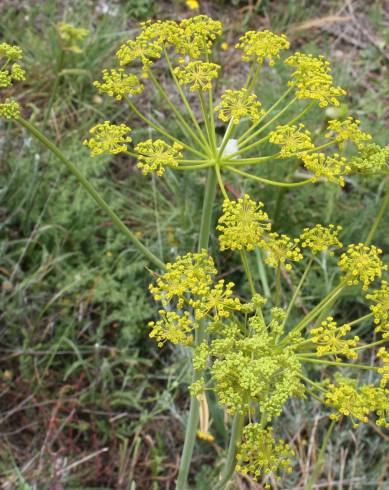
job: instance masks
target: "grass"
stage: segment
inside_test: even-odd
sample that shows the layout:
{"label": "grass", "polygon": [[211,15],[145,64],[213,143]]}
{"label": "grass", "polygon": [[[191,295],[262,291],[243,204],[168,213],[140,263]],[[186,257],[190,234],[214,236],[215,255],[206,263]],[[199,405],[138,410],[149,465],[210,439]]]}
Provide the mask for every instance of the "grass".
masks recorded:
{"label": "grass", "polygon": [[[0,471],[3,488],[130,489],[174,488],[188,401],[184,385],[190,379],[186,351],[168,348],[159,351],[148,339],[145,326],[155,312],[146,292],[150,276],[141,257],[114,228],[52,156],[8,123],[0,126],[0,190],[0,304],[1,358]],[[155,2],[137,0],[118,5],[110,2],[108,14],[84,2],[39,2],[9,2],[0,21],[1,37],[24,47],[29,78],[20,95],[31,119],[42,125],[56,74],[59,54],[53,24],[61,18],[93,29],[82,54],[67,56],[47,129],[65,152],[92,181],[118,213],[165,259],[192,248],[197,234],[204,175],[169,173],[165,179],[145,180],[127,159],[91,159],[81,143],[92,124],[105,118],[120,121],[130,116],[118,105],[97,95],[91,84],[103,68],[111,65],[112,52],[136,29],[135,19],[165,11]],[[351,46],[331,32],[315,27],[292,29],[305,22],[341,11],[340,2],[329,2],[327,8],[313,2],[298,0],[283,2],[235,2],[204,2],[204,11],[227,21],[226,39],[232,46],[237,34],[247,28],[270,27],[278,32],[288,30],[294,47],[316,53],[325,51],[333,57],[338,82],[349,87],[351,109],[383,144],[388,115],[382,102],[387,94],[385,56],[361,35],[364,48]],[[287,192],[277,223],[278,232],[300,231],[308,223],[335,221],[345,227],[344,242],[359,241],[374,217],[382,182],[352,177],[343,191],[323,184]],[[386,438],[369,425],[354,431],[344,422],[330,441],[325,464],[317,483],[324,488],[386,488]],[[277,430],[289,436],[299,458],[285,486],[292,489],[305,488],[327,426],[326,414],[318,404],[291,401]],[[208,489],[219,468],[226,437],[224,416],[213,399],[210,404],[215,443],[200,442],[195,453],[192,483],[197,490]],[[316,271],[324,271],[327,282],[323,285],[313,273],[301,306],[319,297],[332,281],[327,262],[316,263]],[[375,33],[385,34],[379,1],[367,6],[356,4],[357,14],[370,23]],[[267,72],[260,92],[263,100],[275,99],[284,78]],[[278,196],[272,189],[250,185],[246,189],[265,202],[270,215],[274,213]],[[239,86],[238,59],[227,59],[226,78],[230,86]],[[389,253],[389,222],[385,219],[375,241]],[[363,307],[350,297],[342,297],[340,305],[344,311],[360,313]],[[234,261],[226,254],[218,268],[240,279]],[[233,489],[261,489],[261,484],[236,476]],[[173,3],[177,17],[188,13],[183,1]],[[313,114],[306,121],[307,126],[325,122]],[[238,191],[243,190],[240,178],[231,179],[230,185]],[[267,175],[276,178],[280,171],[267,166]],[[141,134],[144,130],[133,119],[129,124]],[[161,115],[167,114],[160,100],[156,100]],[[326,373],[317,370],[318,378]]]}

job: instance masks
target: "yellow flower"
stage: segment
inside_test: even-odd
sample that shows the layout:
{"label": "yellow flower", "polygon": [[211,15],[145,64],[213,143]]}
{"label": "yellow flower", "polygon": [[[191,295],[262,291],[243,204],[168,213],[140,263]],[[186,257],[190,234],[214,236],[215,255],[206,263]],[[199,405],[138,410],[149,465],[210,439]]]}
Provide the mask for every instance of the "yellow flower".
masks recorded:
{"label": "yellow flower", "polygon": [[256,60],[259,64],[263,63],[264,59],[268,59],[271,66],[275,63],[275,59],[279,58],[279,53],[281,50],[289,48],[289,42],[285,35],[277,35],[267,30],[263,31],[247,31],[240,39],[236,46],[236,48],[243,50],[242,60],[247,61]]}
{"label": "yellow flower", "polygon": [[182,67],[175,67],[174,72],[178,79],[180,84],[185,85],[190,85],[190,91],[192,92],[197,90],[201,91],[205,91],[212,88],[212,79],[217,78],[219,74],[220,66],[214,63],[211,63],[199,61],[193,61]]}
{"label": "yellow flower", "polygon": [[210,257],[205,249],[198,253],[189,253],[183,256],[178,256],[174,263],[170,263],[166,264],[166,270],[163,275],[158,277],[155,285],[150,285],[150,290],[156,301],[161,301],[163,305],[167,307],[171,301],[177,301],[177,308],[182,308],[188,295],[201,297],[208,294],[209,288],[213,281],[212,276],[216,274],[217,270],[215,269],[213,259]]}
{"label": "yellow flower", "polygon": [[290,472],[292,461],[291,459],[294,455],[294,451],[282,439],[276,440],[271,427],[264,428],[258,423],[250,423],[244,427],[243,431],[242,440],[238,446],[236,471],[245,475],[249,475],[255,480],[262,476],[270,475],[274,473],[277,479],[279,478],[279,473],[283,471]]}
{"label": "yellow flower", "polygon": [[348,285],[356,285],[362,282],[363,286],[363,289],[366,290],[371,282],[373,282],[376,277],[381,277],[383,271],[387,269],[387,266],[383,264],[379,256],[382,254],[382,250],[374,246],[368,246],[362,243],[349,245],[347,251],[341,255],[338,264],[340,268],[345,274],[345,280]]}
{"label": "yellow flower", "polygon": [[82,51],[80,45],[85,38],[89,34],[89,30],[84,28],[77,28],[70,24],[63,22],[57,24],[58,33],[59,37],[62,42],[62,46],[64,50],[69,51],[76,53],[80,53]]}
{"label": "yellow flower", "polygon": [[9,61],[14,61],[22,59],[23,54],[22,50],[19,46],[15,45],[9,45],[8,43],[2,42],[4,43],[0,43],[0,58],[5,58],[11,60]]}
{"label": "yellow flower", "polygon": [[20,115],[20,105],[14,100],[10,98],[8,98],[3,101],[5,102],[0,102],[0,118],[11,119],[17,119]]}
{"label": "yellow flower", "polygon": [[96,81],[92,84],[100,90],[107,93],[111,97],[115,96],[116,100],[120,100],[127,95],[135,95],[140,93],[144,90],[144,85],[139,80],[137,76],[133,74],[126,74],[123,68],[119,68],[121,69],[103,70],[102,74],[104,83]]}
{"label": "yellow flower", "polygon": [[[8,88],[12,86],[14,81],[23,81],[25,78],[25,70],[17,63],[12,63],[21,59],[23,54],[21,48],[15,45],[10,45],[6,43],[0,43],[0,88]],[[13,119],[20,117],[20,105],[13,99],[9,97],[3,100],[0,100],[0,118]]]}
{"label": "yellow flower", "polygon": [[220,280],[216,285],[208,290],[201,299],[188,301],[195,310],[195,317],[197,321],[209,314],[212,314],[214,320],[218,320],[222,318],[228,318],[232,311],[239,311],[241,308],[241,304],[239,298],[232,298],[234,283],[230,282],[225,285],[224,280]]}
{"label": "yellow flower", "polygon": [[333,182],[343,186],[345,185],[344,175],[351,171],[351,167],[346,163],[346,159],[338,154],[328,156],[323,153],[302,153],[299,155],[303,162],[305,167],[314,174],[316,178],[321,177],[326,178],[329,182]]}
{"label": "yellow flower", "polygon": [[156,171],[157,175],[161,176],[164,174],[166,166],[177,167],[179,163],[178,159],[183,157],[181,151],[183,147],[179,144],[175,142],[171,146],[161,139],[153,140],[149,139],[139,143],[135,147],[135,151],[139,154],[138,158],[137,167],[141,169],[144,175]]}
{"label": "yellow flower", "polygon": [[173,311],[166,312],[165,310],[160,310],[159,313],[161,320],[154,322],[149,322],[148,326],[151,327],[150,338],[155,338],[159,347],[162,347],[167,340],[175,344],[181,344],[187,346],[191,345],[193,342],[193,337],[192,332],[195,327],[195,325],[189,317],[189,312],[184,312],[182,316]]}
{"label": "yellow flower", "polygon": [[[338,238],[338,234],[342,229],[341,225],[335,227],[332,223],[326,227],[321,225],[322,224],[318,224],[311,228],[305,228],[300,236],[301,246],[305,248],[310,248],[314,254],[319,252],[326,251],[330,249],[330,247],[337,247],[341,248],[343,245]],[[333,251],[328,252],[333,256]]]}
{"label": "yellow flower", "polygon": [[325,107],[329,105],[339,106],[340,104],[337,98],[346,94],[342,88],[333,86],[333,79],[329,72],[331,72],[330,63],[321,56],[316,57],[298,52],[286,59],[285,64],[294,67],[295,71],[292,74],[292,80],[288,82],[289,86],[295,87],[296,91],[296,97],[299,99],[308,99],[319,100],[319,107]]}
{"label": "yellow flower", "polygon": [[176,52],[182,55],[187,55],[193,59],[197,59],[206,54],[210,54],[213,43],[216,38],[222,34],[222,23],[211,18],[205,15],[199,15],[187,19],[183,19],[179,24],[179,30],[175,35],[173,44]]}
{"label": "yellow flower", "polygon": [[250,93],[244,88],[239,90],[226,90],[225,92],[221,97],[221,102],[215,109],[218,114],[219,119],[225,122],[229,122],[231,120],[234,124],[238,124],[242,118],[246,117],[253,122],[257,122],[263,113],[260,109],[261,104],[254,93]]}
{"label": "yellow flower", "polygon": [[380,348],[377,354],[377,358],[381,360],[382,364],[382,366],[377,369],[378,373],[382,375],[382,378],[380,384],[381,388],[385,388],[386,385],[389,381],[389,351],[388,351],[383,347],[381,348]]}
{"label": "yellow flower", "polygon": [[117,125],[111,124],[108,120],[103,123],[97,125],[90,129],[90,134],[94,136],[88,140],[84,140],[83,144],[89,147],[91,151],[91,156],[95,156],[107,153],[116,154],[127,151],[127,144],[131,142],[133,138],[126,136],[132,129],[124,124]]}
{"label": "yellow flower", "polygon": [[335,139],[339,144],[340,148],[345,141],[352,141],[356,146],[360,147],[363,143],[372,139],[371,135],[360,130],[360,120],[355,120],[351,117],[349,117],[343,121],[337,120],[331,120],[328,122],[327,129],[329,132],[324,136],[327,138],[333,138],[335,134]]}
{"label": "yellow flower", "polygon": [[240,198],[236,201],[225,200],[223,203],[223,215],[219,218],[218,223],[217,230],[221,232],[219,237],[220,247],[222,251],[227,249],[238,250],[253,250],[262,243],[263,237],[265,232],[270,230],[271,226],[267,214],[261,210],[263,203],[251,200],[249,195],[245,194],[244,197]]}
{"label": "yellow flower", "polygon": [[200,5],[198,1],[196,0],[186,0],[186,5],[190,8],[188,9],[194,10],[199,9]]}
{"label": "yellow flower", "polygon": [[284,264],[285,269],[290,270],[292,269],[292,265],[285,262],[290,261],[298,262],[303,259],[303,254],[302,256],[299,246],[298,248],[299,239],[292,239],[288,236],[284,234],[280,235],[277,233],[270,233],[261,244],[261,246],[266,252],[265,262],[271,266],[277,268]]}
{"label": "yellow flower", "polygon": [[140,62],[145,67],[149,67],[155,59],[161,58],[162,48],[158,40],[152,40],[145,30],[134,40],[128,40],[126,43],[122,45],[116,53],[116,57],[118,58],[120,66],[124,66],[132,62]]}
{"label": "yellow flower", "polygon": [[375,174],[389,170],[389,145],[382,147],[374,143],[359,147],[359,153],[350,159],[350,166],[353,171],[368,174]]}
{"label": "yellow flower", "polygon": [[222,42],[220,46],[223,51],[225,51],[229,49],[229,44],[226,42]]}
{"label": "yellow flower", "polygon": [[374,304],[369,307],[372,312],[374,317],[374,322],[377,326],[376,331],[382,333],[383,338],[389,337],[389,286],[387,281],[382,281],[381,288],[372,292],[366,296],[368,300],[371,300]]}
{"label": "yellow flower", "polygon": [[280,152],[280,156],[286,158],[300,151],[314,148],[314,145],[311,140],[310,133],[308,130],[304,130],[304,124],[299,124],[299,126],[291,125],[278,126],[275,130],[270,133],[269,141],[274,144],[282,145]]}
{"label": "yellow flower", "polygon": [[349,359],[357,359],[357,353],[351,349],[357,346],[360,337],[355,336],[351,339],[344,339],[343,337],[351,331],[351,326],[348,324],[344,324],[338,327],[336,321],[334,321],[333,317],[329,316],[326,320],[322,322],[321,326],[311,329],[312,342],[317,345],[316,352],[318,357],[324,356],[332,352],[336,352],[343,355]]}

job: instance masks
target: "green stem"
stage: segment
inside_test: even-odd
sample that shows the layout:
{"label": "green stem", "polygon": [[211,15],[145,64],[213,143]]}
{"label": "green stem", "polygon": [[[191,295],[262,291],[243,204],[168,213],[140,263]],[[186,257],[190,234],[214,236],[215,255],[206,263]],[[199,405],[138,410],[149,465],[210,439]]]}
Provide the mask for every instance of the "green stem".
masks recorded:
{"label": "green stem", "polygon": [[254,281],[251,272],[248,260],[246,251],[242,249],[241,253],[241,257],[244,269],[245,272],[249,282],[250,290],[250,291],[253,297],[256,293],[256,291]]}
{"label": "green stem", "polygon": [[309,184],[313,182],[312,178],[295,183],[285,182],[274,181],[267,179],[242,171],[230,166],[224,166],[229,170],[235,173],[249,178],[256,181],[269,185],[273,186],[286,188],[299,187]]}
{"label": "green stem", "polygon": [[217,178],[218,183],[221,191],[225,200],[229,200],[229,198],[224,186],[224,185],[220,170],[220,167],[216,162],[215,166],[215,170]]}
{"label": "green stem", "polygon": [[244,423],[244,415],[239,413],[234,416],[231,434],[227,455],[226,461],[220,476],[218,483],[213,486],[213,490],[224,490],[229,482],[234,472],[236,464],[237,445],[239,444],[242,435]]}
{"label": "green stem", "polygon": [[315,358],[305,357],[306,356],[302,354],[298,354],[297,358],[304,362],[306,362],[316,364],[328,365],[346,367],[369,370],[377,370],[378,368],[373,366],[367,365],[348,363],[333,361],[328,361]]}
{"label": "green stem", "polygon": [[216,164],[210,162],[208,163],[197,165],[185,165],[183,166],[171,167],[175,170],[196,170],[205,168],[214,167],[215,165]]}
{"label": "green stem", "polygon": [[50,97],[45,115],[43,123],[43,127],[45,128],[48,122],[49,118],[51,114],[52,108],[58,88],[59,84],[60,77],[60,73],[62,70],[64,65],[65,55],[65,51],[61,49],[61,50],[56,70],[56,76],[52,89]]}
{"label": "green stem", "polygon": [[262,286],[264,296],[267,298],[271,298],[271,294],[268,282],[266,271],[263,260],[262,253],[260,249],[256,248],[255,251],[257,262],[258,271]]}
{"label": "green stem", "polygon": [[389,179],[387,179],[387,183],[386,188],[385,195],[382,201],[380,208],[373,224],[371,228],[365,241],[366,244],[370,244],[373,240],[376,234],[378,228],[381,222],[389,203]]}
{"label": "green stem", "polygon": [[81,173],[76,166],[67,159],[55,144],[50,141],[35,127],[21,117],[15,120],[26,129],[37,139],[51,151],[61,162],[65,164],[68,169],[77,179],[84,188],[100,207],[101,209],[105,211],[112,221],[123,234],[133,243],[134,247],[153,263],[156,267],[164,269],[165,267],[164,263],[158,258],[145,246],[141,242],[135,235],[124,223],[115,212],[84,176]]}
{"label": "green stem", "polygon": [[[192,396],[190,400],[190,406],[186,429],[184,445],[181,457],[178,475],[176,483],[176,490],[185,490],[187,482],[191,460],[195,443],[199,419],[199,404],[196,398]],[[216,175],[214,169],[210,168],[208,171],[208,177],[204,195],[203,206],[199,237],[198,250],[208,249],[210,232],[212,217],[212,210],[216,192]],[[195,344],[198,345],[202,342],[205,336],[205,325],[202,321],[195,332]],[[195,371],[193,377],[194,382],[202,376],[201,372]]]}
{"label": "green stem", "polygon": [[261,157],[250,158],[242,159],[234,159],[234,158],[237,154],[237,153],[230,155],[229,155],[220,161],[222,165],[231,165],[235,166],[246,165],[251,165],[262,164],[270,160],[280,159],[279,158],[279,153],[271,154],[273,155],[268,155]]}
{"label": "green stem", "polygon": [[209,146],[213,149],[214,153],[216,153],[214,148],[213,147],[213,142],[212,131],[209,120],[206,107],[204,96],[201,90],[198,90],[198,92],[200,103],[201,110],[205,125],[208,141]]}
{"label": "green stem", "polygon": [[277,268],[276,272],[275,289],[276,289],[275,294],[275,306],[279,306],[281,302],[281,268],[280,264]]}

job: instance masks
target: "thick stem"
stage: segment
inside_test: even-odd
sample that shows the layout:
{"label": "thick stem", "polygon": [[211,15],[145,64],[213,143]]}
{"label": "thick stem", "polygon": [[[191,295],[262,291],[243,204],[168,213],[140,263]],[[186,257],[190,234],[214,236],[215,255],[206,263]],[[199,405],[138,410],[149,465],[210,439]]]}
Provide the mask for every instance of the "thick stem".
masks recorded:
{"label": "thick stem", "polygon": [[[185,436],[184,446],[181,457],[180,466],[176,483],[176,490],[184,490],[186,489],[189,470],[196,438],[199,419],[199,404],[196,398],[192,396],[190,402],[190,406]],[[209,244],[209,240],[213,205],[216,193],[216,176],[214,168],[208,169],[208,177],[204,195],[203,206],[199,237],[198,250],[207,249]],[[205,336],[205,324],[201,322],[195,333],[195,342],[197,346],[202,342]],[[195,382],[201,376],[202,372],[195,372],[193,378]]]}
{"label": "thick stem", "polygon": [[81,173],[76,166],[67,159],[55,144],[48,140],[40,131],[27,121],[22,118],[18,118],[16,121],[29,131],[29,132],[52,152],[61,162],[65,164],[68,169],[77,179],[84,188],[95,201],[107,214],[120,231],[133,243],[134,247],[159,268],[165,268],[164,263],[157,257],[145,246],[141,242],[135,235],[124,223],[115,212],[84,176]]}
{"label": "thick stem", "polygon": [[380,208],[373,224],[370,230],[365,242],[366,244],[370,244],[373,240],[376,234],[378,228],[381,222],[387,208],[389,204],[389,179],[387,179],[387,181],[385,195],[382,201]]}
{"label": "thick stem", "polygon": [[224,490],[226,486],[230,480],[234,472],[236,464],[236,460],[237,446],[241,438],[244,424],[244,415],[237,413],[234,417],[231,434],[230,441],[225,464],[221,473],[221,477],[218,483],[214,485],[213,490]]}

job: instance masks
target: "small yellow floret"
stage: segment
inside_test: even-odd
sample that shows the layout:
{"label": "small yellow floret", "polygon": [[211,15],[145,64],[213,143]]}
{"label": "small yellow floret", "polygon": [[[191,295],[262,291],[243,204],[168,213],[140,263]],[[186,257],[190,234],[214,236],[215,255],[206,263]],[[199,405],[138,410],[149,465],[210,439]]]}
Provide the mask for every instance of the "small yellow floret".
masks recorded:
{"label": "small yellow floret", "polygon": [[335,139],[339,144],[340,147],[346,141],[352,141],[355,145],[359,147],[364,143],[371,140],[373,138],[370,134],[363,132],[360,128],[360,120],[355,120],[351,117],[349,117],[343,121],[337,120],[331,120],[328,122],[327,129],[329,132],[324,136],[327,138],[333,138],[335,135]]}
{"label": "small yellow floret", "polygon": [[323,153],[301,153],[300,155],[305,167],[315,175],[315,178],[324,177],[330,182],[334,182],[343,187],[345,183],[344,176],[351,171],[351,167],[347,164],[346,159],[338,154],[328,156]]}
{"label": "small yellow floret", "polygon": [[220,247],[222,251],[227,249],[238,250],[253,250],[261,244],[265,232],[270,230],[271,226],[268,216],[265,212],[261,210],[263,203],[251,200],[249,195],[245,194],[244,197],[240,198],[236,201],[225,200],[223,203],[223,215],[219,218],[218,223],[217,230],[221,232],[219,237]]}
{"label": "small yellow floret", "polygon": [[137,167],[141,169],[144,175],[146,175],[154,171],[160,176],[164,174],[166,166],[177,167],[179,163],[178,159],[182,158],[182,145],[175,142],[171,145],[160,139],[155,140],[150,139],[139,143],[135,147],[135,151],[139,154],[138,158]]}
{"label": "small yellow floret", "polygon": [[[342,229],[341,225],[336,227],[332,224],[325,226],[318,224],[311,228],[305,228],[300,236],[301,246],[305,248],[310,248],[314,254],[321,252],[326,251],[333,247],[341,248],[343,245],[338,238],[338,234]],[[333,251],[331,250],[328,252],[333,256]]]}
{"label": "small yellow floret", "polygon": [[242,118],[246,117],[253,122],[257,122],[263,113],[260,109],[261,104],[254,93],[249,93],[247,89],[244,88],[239,90],[226,90],[224,94],[221,97],[221,102],[215,109],[218,114],[219,119],[225,122],[229,122],[231,120],[233,124],[238,124]]}
{"label": "small yellow floret", "polygon": [[383,338],[389,338],[389,286],[387,281],[382,281],[381,288],[367,295],[367,299],[371,300],[374,304],[369,307],[372,312],[374,317],[374,322],[377,326],[375,331],[382,333]]}
{"label": "small yellow floret", "polygon": [[133,74],[126,74],[123,68],[119,68],[121,69],[103,70],[102,74],[103,82],[96,81],[92,84],[100,90],[107,93],[110,97],[114,96],[117,100],[121,100],[124,96],[131,95],[135,95],[140,93],[144,90],[144,85],[139,80],[137,76]]}
{"label": "small yellow floret", "polygon": [[348,324],[344,324],[338,327],[335,320],[330,316],[320,324],[322,326],[311,329],[312,342],[317,345],[316,350],[317,356],[320,357],[327,355],[331,353],[335,353],[343,355],[349,359],[357,359],[357,353],[351,349],[357,346],[359,340],[358,336],[348,339],[342,338],[351,331],[351,326]]}
{"label": "small yellow floret", "polygon": [[91,156],[95,156],[107,153],[116,154],[127,151],[127,144],[131,142],[132,138],[127,135],[132,129],[124,124],[117,125],[111,124],[108,120],[103,123],[97,125],[90,129],[90,134],[94,136],[88,140],[84,140],[83,144],[89,147],[91,151]]}
{"label": "small yellow floret", "polygon": [[174,72],[178,79],[180,84],[185,85],[190,85],[189,89],[192,92],[197,90],[201,91],[205,91],[212,88],[212,80],[218,77],[220,69],[220,65],[213,63],[198,61],[193,61],[182,67],[175,67]]}
{"label": "small yellow floret", "polygon": [[288,270],[292,270],[292,265],[288,261],[297,262],[303,259],[299,246],[298,248],[299,239],[293,239],[284,234],[271,233],[262,241],[261,246],[265,251],[265,262],[276,269],[282,265]]}
{"label": "small yellow floret", "polygon": [[280,156],[285,158],[295,154],[303,150],[314,148],[314,145],[311,140],[310,133],[308,130],[304,130],[304,124],[299,124],[299,126],[292,125],[278,126],[275,130],[270,133],[269,141],[274,144],[282,145],[280,152]]}
{"label": "small yellow floret", "polygon": [[159,347],[162,347],[167,340],[175,344],[181,344],[187,346],[192,344],[193,340],[192,332],[195,327],[195,325],[189,316],[189,312],[184,312],[182,316],[173,311],[167,312],[164,310],[160,310],[159,313],[161,320],[154,322],[149,322],[148,326],[151,327],[150,338],[155,338]]}
{"label": "small yellow floret", "polygon": [[82,51],[80,45],[85,38],[89,34],[89,30],[84,28],[77,28],[72,25],[65,22],[61,22],[57,24],[58,34],[62,42],[62,46],[64,50],[69,51],[76,53],[80,53]]}
{"label": "small yellow floret", "polygon": [[186,5],[187,5],[189,9],[194,10],[199,9],[200,5],[198,1],[199,0],[186,0]]}
{"label": "small yellow floret", "polygon": [[265,59],[268,59],[271,66],[274,65],[276,59],[280,56],[279,54],[281,50],[289,48],[289,41],[285,35],[277,35],[267,30],[263,31],[248,31],[241,37],[235,47],[243,51],[242,60],[247,61],[255,60],[261,65]]}
{"label": "small yellow floret", "polygon": [[380,384],[381,388],[385,388],[386,384],[389,383],[389,351],[388,351],[383,347],[381,347],[378,352],[377,354],[377,358],[379,358],[382,363],[382,367],[377,368],[377,372],[382,375],[382,378]]}
{"label": "small yellow floret", "polygon": [[382,250],[374,246],[368,246],[362,243],[349,245],[347,251],[342,254],[339,260],[338,264],[340,268],[345,274],[345,280],[348,285],[355,285],[362,283],[363,290],[366,290],[371,282],[373,282],[376,277],[381,277],[383,271],[387,269],[387,266],[383,264],[379,256],[382,254]]}

